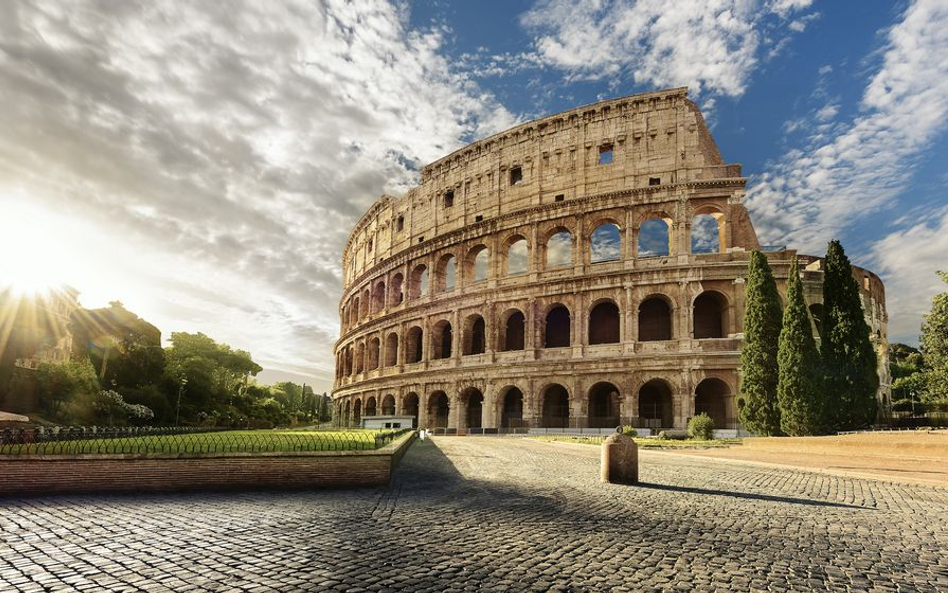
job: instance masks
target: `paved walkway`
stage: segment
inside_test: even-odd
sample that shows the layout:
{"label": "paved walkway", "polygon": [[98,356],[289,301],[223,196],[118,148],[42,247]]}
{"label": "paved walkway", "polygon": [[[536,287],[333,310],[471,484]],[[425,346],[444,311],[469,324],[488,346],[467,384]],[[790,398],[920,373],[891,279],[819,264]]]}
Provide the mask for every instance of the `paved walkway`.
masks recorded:
{"label": "paved walkway", "polygon": [[0,500],[0,591],[84,590],[135,591],[341,591],[610,590],[621,591],[948,590],[948,490],[660,453],[642,452],[642,486],[599,485],[597,447],[545,443],[523,439],[446,437],[412,446],[390,488],[323,492],[60,497],[34,500]]}

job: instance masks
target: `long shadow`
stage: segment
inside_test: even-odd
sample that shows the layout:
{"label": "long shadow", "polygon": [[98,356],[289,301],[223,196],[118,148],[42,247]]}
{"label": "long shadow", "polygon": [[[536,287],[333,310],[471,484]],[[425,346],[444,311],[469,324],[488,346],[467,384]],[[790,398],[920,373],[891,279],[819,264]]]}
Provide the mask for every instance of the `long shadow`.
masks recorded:
{"label": "long shadow", "polygon": [[751,500],[756,500],[813,506],[845,508],[874,511],[878,509],[843,503],[771,495],[706,489],[699,488],[640,482],[635,487],[662,491],[719,496]]}

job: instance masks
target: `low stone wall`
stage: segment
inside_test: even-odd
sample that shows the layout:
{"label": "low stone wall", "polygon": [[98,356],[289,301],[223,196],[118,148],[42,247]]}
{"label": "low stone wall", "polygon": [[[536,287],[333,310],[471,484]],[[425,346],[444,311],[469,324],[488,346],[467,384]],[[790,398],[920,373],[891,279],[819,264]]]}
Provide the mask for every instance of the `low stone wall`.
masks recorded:
{"label": "low stone wall", "polygon": [[948,429],[937,431],[916,431],[880,432],[814,437],[763,437],[747,438],[743,440],[743,447],[756,450],[819,455],[842,455],[884,457],[906,457],[948,460]]}
{"label": "low stone wall", "polygon": [[198,491],[256,489],[292,489],[375,486],[388,484],[393,470],[417,435],[413,432],[382,448],[371,451],[342,451],[295,453],[254,453],[165,455],[60,455],[0,456],[0,496],[21,496],[69,493]]}

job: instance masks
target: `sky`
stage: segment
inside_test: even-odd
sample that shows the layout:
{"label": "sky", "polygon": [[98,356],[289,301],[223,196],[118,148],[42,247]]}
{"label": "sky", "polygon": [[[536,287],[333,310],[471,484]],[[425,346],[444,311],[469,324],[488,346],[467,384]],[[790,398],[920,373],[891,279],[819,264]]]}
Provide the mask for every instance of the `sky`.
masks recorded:
{"label": "sky", "polygon": [[320,391],[331,389],[341,281],[341,254],[350,228],[383,192],[399,195],[417,183],[420,167],[468,143],[522,122],[598,100],[682,85],[702,108],[726,162],[741,163],[749,184],[746,202],[762,243],[823,255],[828,239],[839,238],[854,262],[880,274],[886,283],[890,340],[917,343],[920,324],[934,294],[946,288],[934,272],[948,267],[948,0],[906,2],[782,0],[568,0],[387,3],[381,0],[177,2],[157,0],[6,0],[0,3],[0,281],[26,286],[68,283],[80,290],[84,307],[100,307],[115,299],[160,328],[166,340],[175,331],[200,332],[250,353],[265,369],[259,381],[303,380]]}

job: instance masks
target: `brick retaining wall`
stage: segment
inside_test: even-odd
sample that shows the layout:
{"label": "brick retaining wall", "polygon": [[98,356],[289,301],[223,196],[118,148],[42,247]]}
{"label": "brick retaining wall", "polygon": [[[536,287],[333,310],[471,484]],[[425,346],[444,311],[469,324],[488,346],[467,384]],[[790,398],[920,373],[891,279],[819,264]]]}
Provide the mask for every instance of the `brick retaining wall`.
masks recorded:
{"label": "brick retaining wall", "polygon": [[389,482],[392,471],[416,436],[413,432],[378,450],[364,451],[291,453],[155,455],[62,455],[0,456],[0,496],[103,492],[157,492],[210,490],[265,489],[297,489],[327,487],[351,487],[384,485]]}

